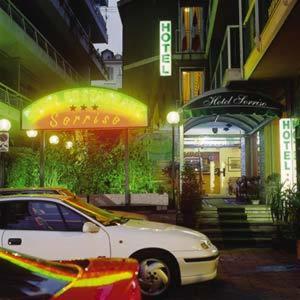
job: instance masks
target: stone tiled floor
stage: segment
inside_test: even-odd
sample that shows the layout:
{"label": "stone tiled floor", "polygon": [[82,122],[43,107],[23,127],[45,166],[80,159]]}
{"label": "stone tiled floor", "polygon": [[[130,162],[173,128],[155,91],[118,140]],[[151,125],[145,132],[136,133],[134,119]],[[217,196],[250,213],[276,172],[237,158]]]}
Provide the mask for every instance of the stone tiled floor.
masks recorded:
{"label": "stone tiled floor", "polygon": [[298,262],[294,254],[271,249],[237,249],[233,250],[227,250],[221,251],[221,256],[218,277],[212,281],[195,285],[180,287],[164,299],[173,300],[209,300],[275,300],[300,300],[300,262]]}

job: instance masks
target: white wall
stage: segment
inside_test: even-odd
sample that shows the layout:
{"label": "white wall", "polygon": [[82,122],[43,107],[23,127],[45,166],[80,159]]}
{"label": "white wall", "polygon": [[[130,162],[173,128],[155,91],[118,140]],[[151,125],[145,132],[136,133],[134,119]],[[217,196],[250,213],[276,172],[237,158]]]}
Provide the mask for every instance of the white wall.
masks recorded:
{"label": "white wall", "polygon": [[225,178],[223,175],[221,178],[221,194],[227,194],[228,192],[228,181],[230,177],[240,177],[241,175],[241,171],[235,172],[229,171],[228,168],[228,159],[229,157],[236,158],[240,158],[241,160],[241,149],[237,147],[233,148],[220,148],[220,165],[221,171],[223,166],[225,166]]}

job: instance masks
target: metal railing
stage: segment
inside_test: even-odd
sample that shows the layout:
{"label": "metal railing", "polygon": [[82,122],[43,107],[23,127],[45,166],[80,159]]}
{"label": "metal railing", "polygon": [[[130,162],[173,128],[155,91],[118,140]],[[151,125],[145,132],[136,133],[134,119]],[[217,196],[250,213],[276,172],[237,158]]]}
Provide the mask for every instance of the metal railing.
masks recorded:
{"label": "metal railing", "polygon": [[204,51],[205,47],[204,48],[204,43],[203,32],[200,30],[189,30],[191,31],[177,29],[176,32],[176,52],[179,53],[200,53]]}
{"label": "metal railing", "polygon": [[267,0],[261,1],[257,0],[253,0],[252,5],[250,5],[246,14],[243,22],[244,28],[245,54],[245,62],[256,45],[259,43],[260,37],[265,28],[272,17],[278,5],[280,4],[281,0]]}
{"label": "metal railing", "polygon": [[20,110],[24,108],[24,107],[28,105],[33,101],[12,89],[0,82],[0,102],[2,102],[6,104],[14,107]]}
{"label": "metal railing", "polygon": [[55,63],[56,67],[61,68],[67,76],[71,77],[74,81],[78,81],[80,78],[79,74],[73,68],[54,47],[50,43],[36,27],[26,18],[10,0],[0,0],[0,7],[10,18],[13,21],[47,54]]}
{"label": "metal railing", "polygon": [[97,7],[96,2],[93,0],[85,0],[88,2],[88,6],[89,6],[92,13],[95,14],[96,22],[99,22],[100,26],[104,27],[104,28],[106,32],[106,22],[105,22],[103,17],[100,12],[100,11]]}
{"label": "metal railing", "polygon": [[211,90],[222,86],[225,74],[227,69],[237,68],[241,68],[240,61],[240,42],[239,25],[231,25],[227,26],[225,35],[220,52],[213,75],[211,81]]}
{"label": "metal railing", "polygon": [[[64,1],[62,5],[61,4],[62,7],[65,11],[67,16],[69,16],[69,20],[70,24],[72,27],[72,29],[76,29],[77,33],[78,33],[78,37],[81,42],[83,42],[87,52],[92,56],[94,56],[95,59],[98,64],[100,64],[101,68],[105,70],[105,65],[101,57],[101,56],[96,50],[93,44],[90,40],[89,36],[76,16],[67,1]],[[88,0],[86,1],[90,1],[92,0]]]}

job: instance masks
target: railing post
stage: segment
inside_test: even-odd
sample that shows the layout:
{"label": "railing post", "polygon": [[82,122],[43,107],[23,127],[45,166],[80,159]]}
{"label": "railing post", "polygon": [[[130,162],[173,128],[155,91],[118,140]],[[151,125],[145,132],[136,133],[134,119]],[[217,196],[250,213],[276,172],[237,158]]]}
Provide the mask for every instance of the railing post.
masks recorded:
{"label": "railing post", "polygon": [[9,0],[8,3],[8,10],[10,18],[12,19],[12,15],[11,6],[11,1]]}
{"label": "railing post", "polygon": [[223,76],[222,71],[223,58],[222,57],[222,53],[221,51],[220,60],[220,64],[219,69],[220,73],[219,76],[220,74],[219,80],[220,78],[220,87],[221,87],[223,82],[222,77]]}
{"label": "railing post", "polygon": [[231,69],[232,67],[231,52],[231,28],[229,25],[227,28],[227,47],[228,63],[228,69]]}
{"label": "railing post", "polygon": [[240,52],[240,65],[241,77],[244,78],[244,53],[243,36],[243,23],[242,6],[242,0],[239,0],[239,34]]}
{"label": "railing post", "polygon": [[259,14],[260,16],[259,9],[258,0],[255,0],[255,37],[256,41],[259,41],[260,33],[260,29]]}
{"label": "railing post", "polygon": [[23,29],[26,33],[26,23],[24,18],[22,15],[22,21]]}
{"label": "railing post", "polygon": [[49,56],[48,45],[47,41],[45,39],[44,41],[47,55]]}

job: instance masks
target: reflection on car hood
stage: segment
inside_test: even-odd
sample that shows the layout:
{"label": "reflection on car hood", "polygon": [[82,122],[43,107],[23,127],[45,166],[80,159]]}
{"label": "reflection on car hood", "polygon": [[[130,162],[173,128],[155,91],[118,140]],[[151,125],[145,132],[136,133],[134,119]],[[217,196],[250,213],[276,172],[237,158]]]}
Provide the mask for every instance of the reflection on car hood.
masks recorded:
{"label": "reflection on car hood", "polygon": [[148,231],[165,232],[171,233],[171,232],[179,234],[184,234],[203,239],[208,239],[205,235],[197,231],[188,228],[170,224],[164,223],[154,222],[143,220],[129,220],[128,222],[121,226],[123,226],[129,228],[131,228]]}

